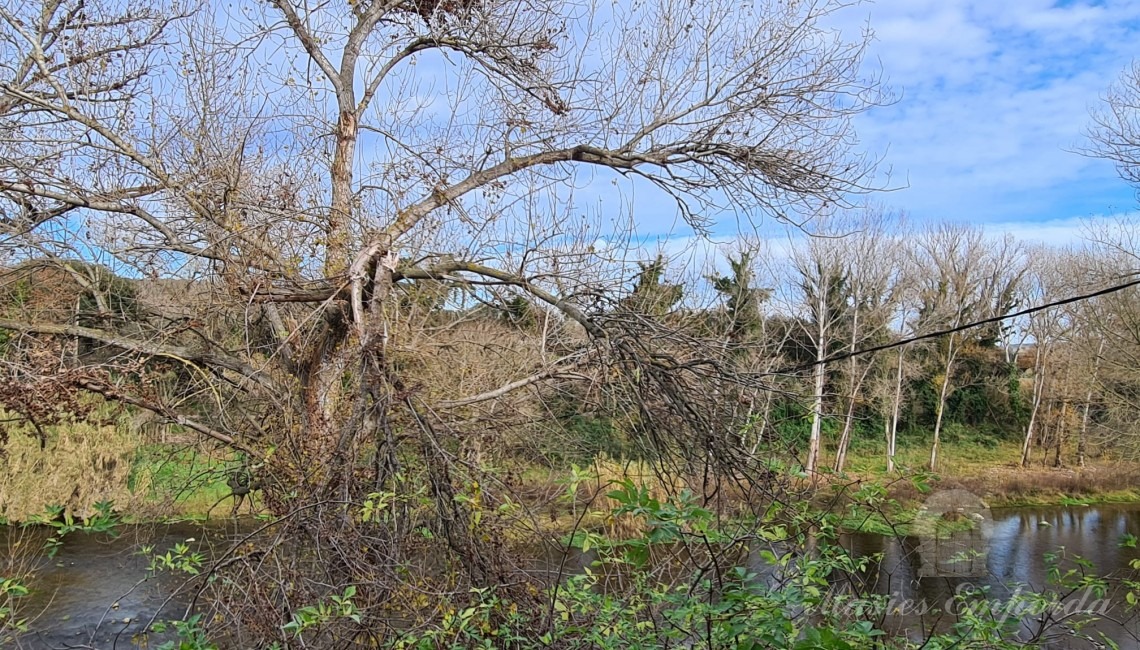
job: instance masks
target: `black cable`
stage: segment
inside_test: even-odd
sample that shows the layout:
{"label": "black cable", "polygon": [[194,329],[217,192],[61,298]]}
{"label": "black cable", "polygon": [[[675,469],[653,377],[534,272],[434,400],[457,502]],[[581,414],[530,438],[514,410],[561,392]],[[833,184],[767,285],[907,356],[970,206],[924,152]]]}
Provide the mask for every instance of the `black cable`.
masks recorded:
{"label": "black cable", "polygon": [[1040,311],[1113,293],[1132,287],[1140,285],[1140,277],[1128,282],[1112,286],[1090,293],[1073,296],[1047,303],[1030,307],[1013,313],[991,317],[942,330],[914,336],[909,338],[854,351],[841,353],[793,367],[782,369],[763,374],[768,375],[784,375],[797,373],[821,365],[904,346],[917,341],[940,337],[985,325],[1019,317]]}

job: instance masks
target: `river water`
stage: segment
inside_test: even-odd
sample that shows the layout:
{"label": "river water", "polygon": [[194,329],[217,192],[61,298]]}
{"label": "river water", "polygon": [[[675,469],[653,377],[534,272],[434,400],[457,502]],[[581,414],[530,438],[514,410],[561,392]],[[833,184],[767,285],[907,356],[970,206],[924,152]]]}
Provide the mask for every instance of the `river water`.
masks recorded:
{"label": "river water", "polygon": [[[1021,638],[1029,638],[1039,627],[1037,612],[1003,611],[1000,606],[1013,592],[1040,593],[1050,588],[1045,557],[1062,549],[1068,558],[1079,555],[1094,564],[1090,573],[1124,575],[1140,551],[1120,546],[1125,535],[1140,535],[1140,505],[1103,505],[993,510],[983,538],[976,539],[974,562],[959,574],[929,576],[922,563],[931,550],[918,539],[862,534],[845,536],[842,543],[856,555],[882,557],[859,575],[848,577],[854,587],[889,596],[890,612],[880,623],[893,634],[905,634],[917,640],[933,630],[947,630],[957,619],[954,595],[968,589],[989,589],[988,595],[970,600],[971,606],[988,608],[992,615],[1019,621]],[[0,528],[0,551],[7,561],[34,567],[33,594],[23,599],[24,612],[32,617],[29,633],[12,642],[14,647],[31,649],[72,647],[107,648],[135,648],[151,619],[176,619],[184,616],[189,596],[173,593],[176,581],[162,575],[146,579],[148,559],[139,552],[146,545],[163,552],[180,542],[210,555],[240,533],[233,524],[204,527],[198,524],[123,527],[120,537],[70,535],[54,559],[39,554],[46,532]],[[1122,647],[1140,649],[1140,624],[1124,604],[1123,591],[1111,590],[1105,596],[1076,589],[1053,610],[1054,617],[1095,613],[1100,619],[1084,631],[1107,636]],[[1104,648],[1074,637],[1066,627],[1074,618],[1048,625],[1047,644],[1055,648]],[[569,566],[582,566],[589,558],[573,558]],[[151,635],[151,647],[162,638]]]}
{"label": "river water", "polygon": [[[239,533],[234,523],[204,526],[196,522],[165,525],[123,525],[117,537],[76,533],[68,535],[54,557],[44,557],[42,550],[49,530],[0,527],[0,551],[11,576],[22,568],[34,570],[30,595],[20,599],[21,615],[29,618],[29,633],[7,642],[14,647],[23,649],[60,648],[140,648],[145,640],[141,635],[153,620],[179,620],[184,617],[190,596],[177,592],[182,580],[160,571],[148,577],[149,558],[142,552],[147,546],[162,554],[180,543],[206,555],[225,548]],[[174,636],[169,634],[150,634],[148,641],[151,647]]]}
{"label": "river water", "polygon": [[[972,566],[963,563],[960,575],[924,575],[924,555],[931,553],[919,539],[863,534],[846,536],[844,543],[855,555],[882,557],[854,580],[872,593],[888,594],[891,613],[882,624],[890,632],[920,640],[932,630],[947,630],[957,621],[964,606],[1000,619],[1021,622],[1017,632],[1021,640],[1028,640],[1043,629],[1043,615],[1049,615],[1042,640],[1050,648],[1098,648],[1106,646],[1076,638],[1071,625],[1082,618],[1097,618],[1082,631],[1095,636],[1103,634],[1123,648],[1140,648],[1140,622],[1125,602],[1125,591],[1118,579],[1136,575],[1129,562],[1140,557],[1138,549],[1121,547],[1126,535],[1140,535],[1140,504],[994,509],[984,537],[973,546],[979,551]],[[1066,589],[1050,581],[1046,556],[1055,554],[1062,574],[1069,570],[1084,571],[1089,575],[1110,576],[1108,592],[1102,594],[1091,588]],[[1011,594],[1049,594],[1047,611],[1006,605]],[[959,602],[954,595],[981,592],[986,592]],[[1075,558],[1086,560],[1092,565],[1083,569]],[[960,554],[962,547],[952,547],[949,551]]]}

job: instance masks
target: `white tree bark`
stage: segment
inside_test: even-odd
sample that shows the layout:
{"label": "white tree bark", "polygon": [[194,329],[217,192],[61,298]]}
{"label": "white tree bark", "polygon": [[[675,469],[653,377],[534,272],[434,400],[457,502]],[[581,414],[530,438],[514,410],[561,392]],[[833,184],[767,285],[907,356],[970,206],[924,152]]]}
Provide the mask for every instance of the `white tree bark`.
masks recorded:
{"label": "white tree bark", "polygon": [[956,351],[954,334],[950,334],[947,348],[947,352],[942,370],[943,376],[939,392],[939,399],[937,405],[935,425],[928,466],[931,471],[936,471],[939,455],[941,434],[951,378]]}
{"label": "white tree bark", "polygon": [[893,384],[894,388],[891,407],[891,414],[887,422],[887,443],[886,447],[887,465],[887,473],[895,472],[895,458],[897,450],[897,435],[899,416],[902,400],[902,391],[904,363],[906,346],[901,346],[899,350],[896,376]]}
{"label": "white tree bark", "polygon": [[1039,341],[1035,347],[1033,387],[1030,416],[1027,424],[1022,446],[1020,462],[1022,467],[1029,467],[1032,442],[1035,432],[1035,426],[1043,397],[1046,379],[1046,345]]}

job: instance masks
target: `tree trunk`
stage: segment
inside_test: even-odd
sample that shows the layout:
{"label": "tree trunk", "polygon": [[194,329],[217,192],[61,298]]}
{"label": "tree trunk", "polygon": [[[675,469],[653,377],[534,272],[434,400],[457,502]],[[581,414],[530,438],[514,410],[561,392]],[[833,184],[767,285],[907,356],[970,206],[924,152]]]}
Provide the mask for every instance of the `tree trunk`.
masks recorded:
{"label": "tree trunk", "polygon": [[855,398],[853,394],[848,401],[848,407],[845,416],[844,426],[840,438],[834,468],[836,472],[841,472],[844,467],[852,429],[853,425],[855,402]]}
{"label": "tree trunk", "polygon": [[940,445],[940,437],[947,397],[954,354],[954,337],[952,333],[949,339],[943,381],[940,390],[939,400],[936,413],[936,420],[931,449],[929,465],[930,472],[936,470]]}
{"label": "tree trunk", "polygon": [[768,429],[772,401],[775,391],[766,389],[763,409],[758,431],[756,433],[753,445],[750,451],[750,455],[754,455],[762,442],[764,441],[767,435],[767,427]]}
{"label": "tree trunk", "polygon": [[[850,384],[847,399],[847,406],[843,427],[838,446],[834,468],[836,472],[841,472],[845,464],[853,424],[855,405],[859,391],[866,373],[856,379],[856,372],[857,366],[856,357],[852,356],[849,360],[849,380]],[[859,297],[856,292],[854,312],[852,319],[852,329],[849,348],[849,352],[854,353],[857,346],[859,331]]]}
{"label": "tree trunk", "polygon": [[[352,346],[349,335],[353,325],[345,313],[331,308],[323,314],[325,321],[322,333],[312,344],[300,377],[305,433],[300,441],[308,460],[314,467],[331,462],[339,446],[352,424],[340,415],[344,408],[343,386],[346,372],[367,366],[360,339]],[[334,146],[329,169],[330,191],[330,207],[325,226],[325,245],[324,273],[326,277],[337,277],[348,268],[351,256],[350,228],[353,199],[353,160],[359,133],[355,109],[355,99],[350,86],[337,98],[340,109],[334,131]]]}
{"label": "tree trunk", "polygon": [[1084,467],[1086,463],[1086,455],[1087,451],[1086,444],[1092,394],[1092,390],[1090,388],[1085,402],[1082,415],[1082,421],[1078,431],[1077,450],[1077,463],[1078,467]]}
{"label": "tree trunk", "polygon": [[894,470],[894,458],[891,449],[891,441],[892,433],[891,429],[892,423],[890,418],[884,418],[884,435],[886,443],[886,464],[887,472],[891,474]]}
{"label": "tree trunk", "polygon": [[837,456],[835,463],[835,472],[841,472],[844,468],[851,437],[853,432],[854,416],[858,395],[871,365],[867,365],[856,381],[849,396],[843,431],[841,435]]}
{"label": "tree trunk", "polygon": [[940,447],[940,436],[945,405],[945,401],[946,387],[949,381],[949,378],[944,378],[936,413],[936,421],[934,430],[929,463],[929,470],[935,471],[938,459],[938,455]]}
{"label": "tree trunk", "polygon": [[1044,346],[1038,343],[1035,352],[1033,389],[1031,411],[1023,442],[1020,463],[1022,467],[1029,467],[1031,453],[1031,446],[1044,389],[1046,369],[1045,362]]}
{"label": "tree trunk", "polygon": [[1065,377],[1062,386],[1063,394],[1061,404],[1061,410],[1056,435],[1056,443],[1054,463],[1054,467],[1059,468],[1063,466],[1063,458],[1062,454],[1068,428],[1068,411],[1069,403],[1068,392],[1071,386],[1071,377],[1072,365],[1070,362],[1066,367]]}
{"label": "tree trunk", "polygon": [[1068,401],[1063,399],[1061,403],[1061,407],[1055,435],[1055,455],[1053,464],[1054,468],[1059,468],[1063,466],[1062,452],[1067,428]]}
{"label": "tree trunk", "polygon": [[1086,455],[1087,434],[1092,400],[1094,389],[1097,379],[1102,355],[1104,348],[1104,340],[1102,339],[1099,344],[1094,364],[1092,375],[1089,379],[1088,388],[1084,405],[1081,424],[1078,431],[1077,450],[1077,463],[1079,467],[1085,467]]}
{"label": "tree trunk", "polygon": [[[812,422],[809,443],[809,451],[806,469],[808,474],[814,475],[818,468],[821,450],[821,439],[823,396],[825,381],[825,364],[817,363],[814,374],[814,388],[812,408]],[[817,356],[817,360],[821,360],[823,357],[822,353]],[[822,345],[819,350],[822,352]]]}
{"label": "tree trunk", "polygon": [[326,277],[332,277],[344,271],[349,266],[349,251],[350,239],[349,226],[351,222],[353,194],[352,186],[353,174],[353,158],[358,135],[357,119],[353,111],[342,109],[339,114],[335,135],[335,147],[330,169],[331,197],[330,212],[326,229],[326,250],[325,271]]}
{"label": "tree trunk", "polygon": [[814,476],[819,467],[822,444],[822,418],[823,400],[826,376],[826,368],[824,362],[827,355],[827,335],[830,316],[826,299],[826,292],[824,288],[827,284],[826,276],[820,280],[816,307],[817,329],[815,334],[816,354],[816,364],[814,371],[812,413],[812,421],[809,442],[809,451],[806,469],[808,474]]}
{"label": "tree trunk", "polygon": [[903,377],[905,350],[905,346],[899,349],[897,372],[891,418],[889,420],[887,434],[887,473],[895,472],[895,459],[897,440],[897,430],[901,400]]}

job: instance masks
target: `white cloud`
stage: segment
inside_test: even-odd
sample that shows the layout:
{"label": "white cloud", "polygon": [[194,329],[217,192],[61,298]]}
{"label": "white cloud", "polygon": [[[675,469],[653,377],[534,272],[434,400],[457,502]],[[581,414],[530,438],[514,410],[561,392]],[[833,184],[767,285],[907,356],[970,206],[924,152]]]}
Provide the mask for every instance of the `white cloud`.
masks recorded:
{"label": "white cloud", "polygon": [[1095,240],[1097,234],[1107,228],[1111,230],[1117,224],[1137,221],[1140,217],[1140,212],[1130,211],[1121,213],[1101,214],[1084,217],[1074,217],[1035,221],[1000,222],[987,224],[986,230],[989,235],[994,236],[1007,233],[1019,240],[1031,244],[1040,244],[1054,247],[1081,246],[1088,244]]}
{"label": "white cloud", "polygon": [[858,126],[865,145],[872,151],[886,151],[884,163],[893,173],[892,184],[908,186],[886,197],[891,204],[906,209],[919,218],[950,218],[989,222],[1053,219],[1090,214],[1130,205],[1132,191],[1118,180],[1111,164],[1071,153],[1081,146],[1089,109],[1133,56],[1140,55],[1140,3],[1122,0],[1057,4],[1046,0],[880,0],[849,11],[844,29],[856,30],[868,15],[876,38],[868,60],[879,66],[900,96],[899,102],[859,118]]}
{"label": "white cloud", "polygon": [[[987,231],[1009,231],[1034,241],[1068,243],[1079,218],[1134,208],[1134,191],[1120,180],[1110,162],[1080,155],[1090,110],[1133,57],[1140,54],[1140,2],[1129,0],[878,0],[849,7],[835,16],[835,27],[854,39],[868,23],[875,35],[867,57],[868,72],[880,69],[899,100],[856,119],[863,150],[883,156],[880,181],[897,190],[878,197],[883,203],[908,212],[915,221],[946,219],[987,224]],[[641,233],[687,232],[675,219],[675,206],[649,188],[642,188],[634,212]],[[716,233],[753,232],[752,225],[738,216],[720,215]],[[756,236],[771,237],[769,218]],[[607,184],[598,191],[612,195],[615,189]]]}
{"label": "white cloud", "polygon": [[1081,243],[1085,230],[1087,219],[1073,218],[1065,218],[1036,222],[1000,222],[987,225],[987,234],[993,237],[1004,234],[1011,234],[1016,240],[1031,244],[1038,244],[1056,247],[1063,247]]}

